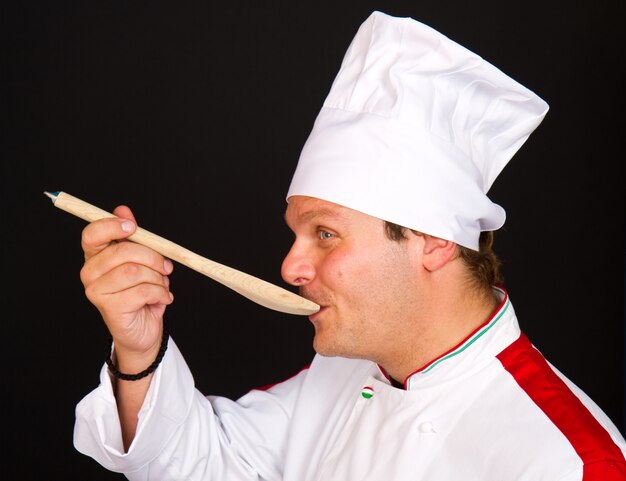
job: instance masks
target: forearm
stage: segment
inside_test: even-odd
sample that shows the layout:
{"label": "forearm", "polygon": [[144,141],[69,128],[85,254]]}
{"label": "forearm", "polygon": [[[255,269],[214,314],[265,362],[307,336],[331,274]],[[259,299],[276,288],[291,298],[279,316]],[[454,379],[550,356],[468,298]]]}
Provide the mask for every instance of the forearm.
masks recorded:
{"label": "forearm", "polygon": [[[124,451],[127,452],[135,436],[138,420],[138,414],[142,406],[151,383],[154,374],[152,373],[140,379],[131,381],[117,378],[113,383],[113,388],[116,400],[122,436]],[[124,353],[114,353],[117,363],[117,368],[124,373],[138,373],[142,371],[153,362],[157,354],[153,350],[139,355],[131,355]]]}
{"label": "forearm", "polygon": [[[77,451],[92,457],[108,469],[116,472],[137,473],[131,478],[145,480],[141,475],[156,469],[152,464],[156,459],[176,437],[176,433],[188,421],[195,423],[198,419],[188,419],[195,395],[193,379],[173,340],[170,338],[162,361],[146,383],[147,393],[140,390],[142,381],[117,381],[106,366],[101,370],[99,386],[82,399],[76,409],[76,422],[74,432],[74,443]],[[117,345],[113,352],[113,361],[117,363],[116,353]],[[145,369],[146,365],[140,365],[134,373]],[[132,433],[129,437],[122,434],[123,430]],[[123,360],[120,369],[127,364]],[[133,394],[129,389],[138,389]],[[141,406],[137,412],[136,406]]]}
{"label": "forearm", "polygon": [[[169,480],[192,479],[225,479],[234,480],[279,479],[282,463],[289,415],[292,411],[303,377],[292,378],[277,396],[264,391],[252,391],[239,403],[222,398],[208,400],[194,388],[193,378],[174,341],[170,339],[163,361],[154,374],[138,415],[133,444],[124,450],[117,406],[110,375],[104,370],[101,374],[101,384],[77,405],[74,440],[76,448],[81,452],[92,457],[108,469],[125,473],[129,479],[138,480],[155,479]],[[130,398],[119,396],[125,401]]]}
{"label": "forearm", "polygon": [[124,451],[127,452],[134,438],[138,421],[138,414],[144,401],[147,392],[153,375],[152,374],[140,380],[134,381],[129,381],[117,380],[114,386],[117,407],[119,415]]}

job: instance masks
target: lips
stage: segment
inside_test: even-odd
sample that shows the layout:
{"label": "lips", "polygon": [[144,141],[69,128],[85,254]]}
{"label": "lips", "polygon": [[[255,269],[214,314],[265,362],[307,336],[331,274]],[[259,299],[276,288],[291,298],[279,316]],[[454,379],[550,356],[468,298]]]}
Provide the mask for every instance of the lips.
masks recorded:
{"label": "lips", "polygon": [[321,306],[319,311],[315,313],[308,316],[309,321],[316,327],[316,330],[323,322],[323,317],[322,317],[327,308],[323,306]]}
{"label": "lips", "polygon": [[329,301],[322,296],[317,294],[313,293],[305,287],[301,287],[299,291],[300,296],[304,297],[304,298],[316,303],[320,306],[320,310],[317,312],[309,316],[309,320],[313,321],[318,320],[321,315],[326,311],[329,305]]}
{"label": "lips", "polygon": [[[315,313],[309,316],[309,319],[312,320],[315,318],[317,318],[327,310],[328,306],[321,302],[317,301],[312,301],[314,302],[320,306],[320,309]],[[312,300],[312,299],[307,298],[307,299]]]}

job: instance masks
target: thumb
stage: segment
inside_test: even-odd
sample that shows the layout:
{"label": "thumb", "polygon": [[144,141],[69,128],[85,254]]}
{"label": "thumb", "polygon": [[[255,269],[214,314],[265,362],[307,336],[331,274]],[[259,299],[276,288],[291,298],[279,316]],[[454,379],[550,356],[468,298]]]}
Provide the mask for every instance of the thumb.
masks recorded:
{"label": "thumb", "polygon": [[132,220],[136,225],[137,223],[133,214],[130,208],[124,205],[120,205],[113,210],[113,214],[120,218]]}

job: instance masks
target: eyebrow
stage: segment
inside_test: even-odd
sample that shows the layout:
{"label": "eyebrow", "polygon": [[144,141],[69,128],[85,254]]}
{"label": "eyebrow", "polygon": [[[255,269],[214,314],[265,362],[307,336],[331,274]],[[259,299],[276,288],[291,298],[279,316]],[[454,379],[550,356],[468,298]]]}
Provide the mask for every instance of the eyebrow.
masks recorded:
{"label": "eyebrow", "polygon": [[[307,223],[320,217],[326,217],[334,219],[342,219],[346,217],[342,215],[335,210],[323,207],[309,210],[300,215],[298,220],[302,222]],[[286,224],[289,226],[286,216],[286,212],[285,211],[284,219]]]}

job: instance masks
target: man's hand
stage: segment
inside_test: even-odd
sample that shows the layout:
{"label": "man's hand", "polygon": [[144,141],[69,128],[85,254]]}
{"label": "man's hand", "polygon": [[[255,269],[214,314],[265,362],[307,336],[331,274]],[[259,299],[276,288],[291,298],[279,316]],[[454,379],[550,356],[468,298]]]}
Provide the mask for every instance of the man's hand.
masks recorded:
{"label": "man's hand", "polygon": [[150,248],[125,240],[136,231],[136,222],[130,208],[121,205],[112,212],[119,218],[102,219],[91,223],[82,231],[82,246],[85,256],[85,263],[81,271],[81,277],[87,297],[99,310],[114,340],[117,366],[120,371],[130,374],[142,371],[152,363],[160,347],[163,315],[167,305],[172,303],[173,297],[169,289],[169,275],[173,268],[172,262]]}

